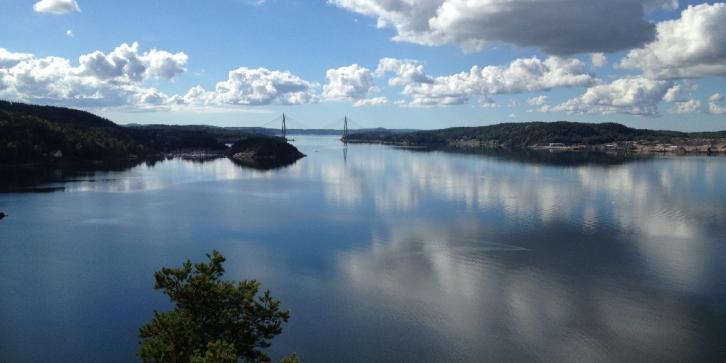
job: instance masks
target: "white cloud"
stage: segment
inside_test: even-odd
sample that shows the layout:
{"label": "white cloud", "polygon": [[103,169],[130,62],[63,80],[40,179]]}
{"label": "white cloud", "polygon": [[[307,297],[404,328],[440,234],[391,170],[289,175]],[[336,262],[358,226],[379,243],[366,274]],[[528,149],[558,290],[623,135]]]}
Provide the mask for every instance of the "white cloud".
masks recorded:
{"label": "white cloud", "polygon": [[686,81],[676,83],[670,88],[667,91],[663,97],[663,101],[673,103],[673,107],[668,110],[672,113],[682,114],[695,112],[701,110],[701,102],[693,98],[693,92],[696,88],[696,85]]}
{"label": "white cloud", "polygon": [[388,73],[393,73],[395,77],[391,77],[388,82],[390,86],[404,86],[413,83],[433,83],[433,78],[427,75],[424,71],[423,65],[414,60],[404,60],[392,58],[382,58],[379,62],[376,72],[377,76],[381,77]]}
{"label": "white cloud", "polygon": [[317,98],[313,90],[315,85],[300,78],[290,72],[284,71],[269,70],[265,68],[249,69],[251,68],[242,67],[229,72],[227,80],[218,82],[214,91],[206,96],[213,104],[248,105],[252,106],[273,104],[273,103],[290,105],[316,102]]}
{"label": "white cloud", "polygon": [[0,69],[9,68],[13,66],[22,61],[32,59],[34,55],[26,53],[16,53],[8,51],[4,48],[0,48]]}
{"label": "white cloud", "polygon": [[33,6],[34,11],[41,13],[64,14],[70,12],[78,12],[82,11],[75,0],[42,0],[37,2]]}
{"label": "white cloud", "polygon": [[163,50],[152,49],[152,50],[139,57],[147,66],[147,76],[166,79],[172,79],[186,71],[184,67],[189,57],[184,53],[180,52],[173,54]]}
{"label": "white cloud", "polygon": [[555,107],[543,106],[539,111],[548,112],[565,112],[575,114],[602,114],[619,113],[636,115],[653,116],[658,114],[658,105],[667,93],[673,86],[673,82],[669,81],[647,79],[639,76],[618,79],[609,84],[601,84],[588,88],[583,95],[569,100]]}
{"label": "white cloud", "polygon": [[375,86],[373,75],[370,70],[357,64],[353,65],[327,70],[326,75],[328,82],[323,89],[324,97],[331,100],[359,100],[366,97],[369,91],[371,91]]}
{"label": "white cloud", "polygon": [[189,57],[182,52],[174,54],[164,51],[153,49],[149,52],[139,53],[139,44],[135,42],[131,45],[124,43],[108,54],[97,51],[79,57],[80,73],[104,80],[124,80],[138,82],[150,77],[172,79],[185,71],[184,67]]}
{"label": "white cloud", "polygon": [[467,50],[479,50],[491,43],[503,42],[522,47],[536,47],[552,54],[570,54],[586,52],[609,52],[639,47],[653,40],[655,33],[653,24],[644,19],[645,13],[656,8],[674,9],[678,5],[676,0],[496,0],[327,0],[332,4],[357,13],[376,18],[378,28],[393,27],[397,31],[394,40],[427,45],[457,44]]}
{"label": "white cloud", "polygon": [[679,83],[676,83],[667,91],[663,98],[664,101],[669,102],[684,102],[688,99],[685,88]]}
{"label": "white cloud", "polygon": [[37,58],[30,54],[12,53],[0,48],[0,97],[13,100],[76,107],[123,107],[141,109],[164,104],[170,98],[163,93],[151,88],[143,87],[142,82],[149,77],[165,77],[180,73],[184,68],[169,71],[168,62],[161,61],[171,56],[180,67],[186,62],[186,55],[179,53],[173,55],[167,52],[154,50],[143,54],[138,53],[138,43],[131,45],[123,44],[107,55],[97,51],[80,56],[78,66],[73,66],[69,60],[61,57],[52,57]]}
{"label": "white cloud", "polygon": [[434,77],[425,74],[421,65],[414,61],[407,61],[385,58],[379,63],[377,74],[383,75],[393,71],[393,77],[389,79],[389,84],[404,87],[402,93],[411,98],[411,105],[421,106],[462,104],[468,102],[471,97],[488,97],[492,95],[544,91],[557,87],[589,86],[598,82],[587,70],[583,62],[573,58],[549,57],[543,61],[534,57],[525,59],[517,59],[505,66],[472,67],[469,71],[446,76]]}
{"label": "white cloud", "polygon": [[545,95],[541,95],[529,99],[527,102],[529,105],[538,106],[542,106],[546,104],[547,102],[547,98],[549,98]]}
{"label": "white cloud", "polygon": [[263,68],[253,69],[242,67],[229,72],[228,79],[217,83],[214,91],[208,91],[197,85],[183,95],[168,95],[154,88],[144,86],[145,81],[154,78],[170,80],[185,72],[184,66],[189,58],[182,52],[175,53],[154,49],[141,53],[137,42],[130,45],[123,43],[108,54],[98,51],[80,56],[78,65],[74,67],[68,59],[57,57],[36,58],[32,54],[12,53],[0,47],[0,98],[28,102],[87,108],[123,108],[131,110],[153,110],[173,108],[237,105],[299,104],[315,102],[319,99],[314,91],[318,85],[308,82],[289,72],[276,71]]}
{"label": "white cloud", "polygon": [[74,107],[132,107],[138,109],[148,107],[144,102],[152,99],[147,96],[151,93],[162,94],[152,89],[142,87],[139,83],[131,82],[110,82],[91,76],[84,75],[66,59],[57,57],[46,57],[37,59],[35,58],[21,62],[10,68],[0,69],[0,73],[5,87],[0,92],[0,98],[36,103],[60,105]]}
{"label": "white cloud", "polygon": [[388,99],[385,97],[373,97],[375,98],[361,99],[359,100],[354,103],[354,107],[369,107],[374,106],[383,105],[388,103]]}
{"label": "white cloud", "polygon": [[485,108],[493,108],[497,107],[496,101],[492,98],[488,96],[481,96],[478,101],[479,105]]}
{"label": "white cloud", "polygon": [[31,54],[15,53],[0,48],[0,98],[27,102],[49,104],[72,107],[99,108],[123,108],[131,110],[139,110],[236,105],[299,104],[317,102],[318,98],[314,90],[319,85],[308,82],[289,72],[276,71],[263,68],[253,69],[242,67],[229,72],[228,79],[217,83],[214,91],[208,91],[197,85],[183,95],[168,95],[154,88],[144,86],[145,81],[154,78],[170,80],[185,72],[184,66],[189,58],[182,52],[175,53],[154,49],[141,53],[137,42],[130,45],[123,43],[108,54],[98,51],[80,56],[78,65],[74,67],[68,59],[57,57],[37,58]]}
{"label": "white cloud", "polygon": [[67,37],[71,37],[71,38],[75,36],[75,35],[71,29],[68,29],[65,34]]}
{"label": "white cloud", "polygon": [[601,68],[607,65],[607,58],[604,53],[592,53],[591,57],[591,61],[594,68]]}
{"label": "white cloud", "polygon": [[709,105],[708,109],[709,113],[716,115],[719,115],[726,114],[726,106],[719,106],[719,104],[718,103],[724,100],[724,98],[720,93],[716,93],[709,97]]}
{"label": "white cloud", "polygon": [[682,11],[680,19],[664,21],[657,24],[657,40],[640,49],[631,50],[618,66],[623,68],[640,69],[649,77],[666,79],[675,78],[695,78],[713,75],[726,75],[726,3],[716,3],[691,6]]}
{"label": "white cloud", "polygon": [[691,113],[699,111],[701,108],[701,101],[693,99],[689,99],[684,101],[676,102],[674,106],[669,111],[673,113],[680,114]]}

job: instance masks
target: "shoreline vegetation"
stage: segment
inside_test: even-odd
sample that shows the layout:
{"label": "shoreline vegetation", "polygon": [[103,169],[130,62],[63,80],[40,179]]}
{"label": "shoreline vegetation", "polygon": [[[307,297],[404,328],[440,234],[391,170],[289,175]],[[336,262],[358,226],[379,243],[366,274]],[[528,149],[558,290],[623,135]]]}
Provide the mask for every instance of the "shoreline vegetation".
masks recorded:
{"label": "shoreline vegetation", "polygon": [[[288,165],[305,156],[285,139],[275,136],[277,130],[257,127],[220,127],[200,125],[120,125],[88,112],[67,108],[0,101],[0,167],[46,165],[100,168],[115,165],[135,165],[143,162],[150,163],[173,158],[201,162],[226,157],[242,166],[265,170]],[[345,143],[372,143],[424,149],[443,149],[462,152],[480,152],[485,150],[548,152],[600,152],[624,154],[726,154],[726,131],[710,132],[683,132],[660,130],[635,129],[616,123],[604,123],[596,124],[559,121],[546,122],[505,123],[478,127],[458,127],[427,131],[378,129],[358,130],[341,138]],[[341,135],[341,130],[298,130],[302,134]]]}
{"label": "shoreline vegetation", "polygon": [[253,167],[257,164],[264,164],[265,169],[289,164],[305,156],[284,139],[273,135],[271,129],[264,133],[251,132],[257,128],[225,128],[209,126],[178,126],[174,125],[124,126],[84,111],[66,108],[0,101],[0,166],[68,165],[73,166],[95,166],[128,165],[174,158],[196,161],[204,161],[225,157],[239,161],[245,166]]}
{"label": "shoreline vegetation", "polygon": [[404,133],[368,132],[354,133],[342,138],[345,143],[370,143],[419,148],[465,150],[526,150],[560,152],[606,152],[644,154],[666,153],[671,154],[726,154],[726,131],[689,133],[676,131],[636,129],[615,123],[602,123],[598,124],[559,121],[549,122],[504,123],[489,126],[473,127],[461,127]]}

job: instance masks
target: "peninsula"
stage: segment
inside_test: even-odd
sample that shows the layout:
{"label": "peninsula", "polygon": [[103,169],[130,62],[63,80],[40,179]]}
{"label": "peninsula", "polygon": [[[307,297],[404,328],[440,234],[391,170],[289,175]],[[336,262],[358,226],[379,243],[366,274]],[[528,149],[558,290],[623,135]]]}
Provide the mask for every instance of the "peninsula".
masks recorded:
{"label": "peninsula", "polygon": [[282,164],[293,162],[304,155],[282,138],[261,134],[245,129],[204,126],[141,125],[123,126],[88,112],[66,108],[0,101],[0,165],[89,163],[100,165],[116,163],[128,163],[172,157],[199,160],[229,156],[236,159],[273,161]]}
{"label": "peninsula", "polygon": [[353,143],[376,143],[410,147],[421,147],[443,149],[493,149],[516,150],[528,149],[566,151],[617,151],[639,153],[676,153],[680,154],[695,153],[726,153],[726,131],[710,132],[694,132],[690,133],[674,131],[637,129],[614,123],[584,123],[559,121],[557,122],[538,122],[506,123],[477,127],[457,127],[444,129],[403,133],[388,133],[384,131],[353,133],[344,137],[343,141]]}

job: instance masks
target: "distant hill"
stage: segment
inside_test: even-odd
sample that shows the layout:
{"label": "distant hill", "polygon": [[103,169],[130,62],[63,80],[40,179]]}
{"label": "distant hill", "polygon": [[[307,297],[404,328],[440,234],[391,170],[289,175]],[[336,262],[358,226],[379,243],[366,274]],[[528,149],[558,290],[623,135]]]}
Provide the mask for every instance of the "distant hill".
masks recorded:
{"label": "distant hill", "polygon": [[719,139],[726,138],[726,131],[689,133],[674,131],[636,129],[615,123],[602,123],[598,124],[560,121],[556,122],[541,122],[507,123],[477,127],[459,127],[436,130],[394,134],[383,131],[351,134],[345,140],[352,142],[369,142],[416,146],[440,147],[469,144],[485,145],[495,148],[525,148],[533,145],[554,143],[596,145],[615,142],[632,141],[660,141],[667,142],[679,139],[699,138],[704,139]]}
{"label": "distant hill", "polygon": [[110,121],[87,112],[58,107],[40,106],[0,101],[0,163],[26,163],[47,160],[97,160],[124,159],[133,154],[143,154],[148,151],[142,139]]}
{"label": "distant hill", "polygon": [[0,101],[0,110],[9,113],[31,115],[41,119],[61,125],[68,126],[84,127],[105,128],[118,129],[120,126],[111,121],[88,112],[75,109],[61,107],[37,105],[4,101]]}
{"label": "distant hill", "polygon": [[67,108],[0,101],[0,164],[56,162],[117,161],[133,159],[140,159],[186,149],[225,150],[225,144],[253,134],[248,131],[228,129],[208,126],[176,126],[160,125],[125,127],[88,112]]}

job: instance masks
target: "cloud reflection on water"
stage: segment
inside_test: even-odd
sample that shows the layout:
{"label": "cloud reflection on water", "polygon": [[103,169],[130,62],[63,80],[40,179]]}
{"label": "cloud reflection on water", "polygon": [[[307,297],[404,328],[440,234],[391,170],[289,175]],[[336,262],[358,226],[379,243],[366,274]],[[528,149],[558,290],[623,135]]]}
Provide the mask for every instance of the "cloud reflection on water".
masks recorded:
{"label": "cloud reflection on water", "polygon": [[[428,154],[404,153],[376,165],[371,171],[364,162],[329,166],[322,175],[335,189],[345,180],[347,190],[327,193],[329,202],[356,207],[366,200],[390,223],[376,233],[368,248],[340,253],[337,266],[354,291],[375,295],[380,301],[405,300],[429,314],[428,329],[441,330],[442,335],[464,340],[490,330],[498,343],[518,345],[524,349],[519,358],[541,360],[615,360],[656,357],[667,360],[691,359],[699,353],[693,350],[701,336],[694,335],[694,313],[677,301],[661,301],[655,291],[670,290],[705,296],[707,286],[713,283],[713,272],[724,266],[712,253],[722,249],[711,229],[726,219],[726,194],[713,181],[726,179],[726,158],[665,158],[613,166],[536,166],[487,158],[432,153]],[[462,213],[452,203],[474,213],[467,218],[454,215],[444,221],[414,213],[410,219],[399,216],[439,207]],[[513,249],[490,249],[492,241],[507,247],[506,235],[514,232],[524,244]],[[575,277],[561,265],[585,264]],[[650,287],[634,286],[628,279],[644,279],[654,282]],[[473,241],[474,248],[462,246],[462,241]],[[548,239],[550,233],[570,241]],[[574,257],[594,260],[574,262]],[[565,230],[568,234],[556,233],[551,230]],[[596,259],[614,257],[610,262]]]}
{"label": "cloud reflection on water", "polygon": [[[112,320],[121,316],[103,306],[70,304],[68,296],[83,302],[109,274],[118,285],[103,284],[102,298],[112,300],[117,286],[139,300],[137,308],[126,307],[141,321],[151,309],[144,302],[152,293],[147,280],[156,268],[218,248],[226,250],[231,276],[259,278],[293,310],[293,319],[273,348],[301,352],[312,361],[396,361],[408,356],[435,361],[576,361],[701,360],[723,356],[724,302],[726,191],[719,182],[726,177],[726,158],[662,158],[618,164],[545,164],[503,157],[405,151],[381,146],[349,145],[346,161],[337,139],[300,138],[302,151],[310,156],[287,168],[267,172],[241,168],[224,159],[204,163],[170,160],[125,170],[83,174],[58,185],[72,193],[3,195],[3,202],[12,207],[13,218],[2,222],[8,260],[32,264],[22,269],[6,264],[7,282],[39,280],[59,288],[43,293],[43,299],[20,299],[39,294],[32,284],[17,284],[27,293],[4,305],[26,334],[13,334],[15,346],[52,339],[27,321],[43,316],[43,309],[28,309],[29,301],[67,303],[63,316],[83,316],[85,327],[74,332],[68,322],[59,320],[52,326],[79,341],[104,338],[96,327],[109,327],[102,319],[87,319],[81,312],[97,307],[95,314]],[[126,338],[132,357],[138,328],[123,316]]]}

